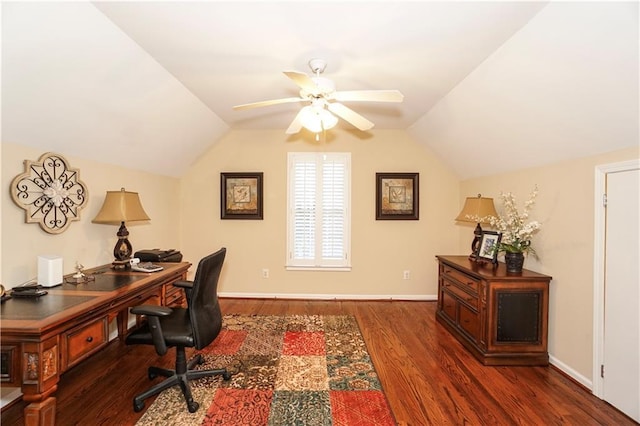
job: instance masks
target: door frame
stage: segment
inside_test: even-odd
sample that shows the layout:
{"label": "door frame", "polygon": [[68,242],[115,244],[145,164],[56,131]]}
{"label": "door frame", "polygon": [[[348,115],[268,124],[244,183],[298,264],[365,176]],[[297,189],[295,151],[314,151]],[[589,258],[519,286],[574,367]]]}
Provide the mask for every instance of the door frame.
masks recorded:
{"label": "door frame", "polygon": [[606,217],[604,203],[604,196],[606,192],[606,174],[611,173],[628,171],[640,169],[640,159],[595,166],[594,213],[594,246],[593,277],[594,281],[593,292],[593,354],[592,393],[603,400],[604,394],[604,381],[601,375],[600,367],[604,361],[604,307],[605,285],[605,273]]}

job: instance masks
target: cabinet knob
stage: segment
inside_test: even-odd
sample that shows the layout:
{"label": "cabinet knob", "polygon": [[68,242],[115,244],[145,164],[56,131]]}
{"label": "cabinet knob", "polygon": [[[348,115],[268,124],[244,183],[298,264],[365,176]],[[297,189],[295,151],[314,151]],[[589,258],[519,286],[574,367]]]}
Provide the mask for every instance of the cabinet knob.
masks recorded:
{"label": "cabinet knob", "polygon": [[90,343],[91,342],[93,341],[93,337],[91,336],[90,336],[86,338],[86,341]]}

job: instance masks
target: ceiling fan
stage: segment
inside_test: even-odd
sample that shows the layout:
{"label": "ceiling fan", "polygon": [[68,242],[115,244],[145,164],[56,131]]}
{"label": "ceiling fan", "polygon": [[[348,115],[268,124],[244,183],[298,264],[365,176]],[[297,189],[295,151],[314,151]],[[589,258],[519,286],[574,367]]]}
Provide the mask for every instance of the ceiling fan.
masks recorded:
{"label": "ceiling fan", "polygon": [[297,133],[304,127],[313,132],[317,133],[334,127],[338,121],[338,117],[348,122],[360,130],[365,131],[372,128],[375,124],[341,103],[351,101],[384,102],[402,102],[404,95],[397,90],[370,90],[336,91],[333,81],[319,75],[325,70],[327,63],[322,59],[313,59],[309,61],[309,66],[314,74],[311,78],[306,73],[295,71],[284,71],[284,74],[300,87],[299,97],[293,97],[269,100],[233,106],[234,111],[294,102],[310,102],[300,110],[286,131],[287,135]]}

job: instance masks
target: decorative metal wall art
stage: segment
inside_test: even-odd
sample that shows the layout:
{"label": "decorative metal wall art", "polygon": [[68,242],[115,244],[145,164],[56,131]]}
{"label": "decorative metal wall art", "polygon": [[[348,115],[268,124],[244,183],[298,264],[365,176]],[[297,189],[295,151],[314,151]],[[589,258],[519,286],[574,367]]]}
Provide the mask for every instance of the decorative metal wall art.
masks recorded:
{"label": "decorative metal wall art", "polygon": [[63,156],[53,153],[45,153],[36,161],[24,160],[24,166],[25,172],[15,177],[12,182],[10,190],[12,198],[17,205],[25,210],[25,223],[38,223],[43,230],[51,234],[58,234],[64,232],[72,221],[80,220],[80,210],[87,205],[88,197],[88,191],[86,185],[79,179],[79,170],[70,167],[68,162]]}

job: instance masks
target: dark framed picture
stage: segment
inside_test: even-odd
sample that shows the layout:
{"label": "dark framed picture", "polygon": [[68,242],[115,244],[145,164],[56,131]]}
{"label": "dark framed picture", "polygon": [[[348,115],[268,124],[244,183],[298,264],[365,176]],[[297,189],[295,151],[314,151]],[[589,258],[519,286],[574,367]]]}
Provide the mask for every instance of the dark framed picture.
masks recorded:
{"label": "dark framed picture", "polygon": [[419,173],[376,173],[376,220],[419,220],[419,215],[418,207],[419,205]]}
{"label": "dark framed picture", "polygon": [[221,172],[221,219],[252,219],[263,220],[263,172],[250,173],[242,172]]}
{"label": "dark framed picture", "polygon": [[476,255],[479,260],[486,260],[490,261],[495,264],[497,264],[498,246],[501,240],[502,234],[492,231],[482,231],[482,234],[480,242],[478,246]]}

